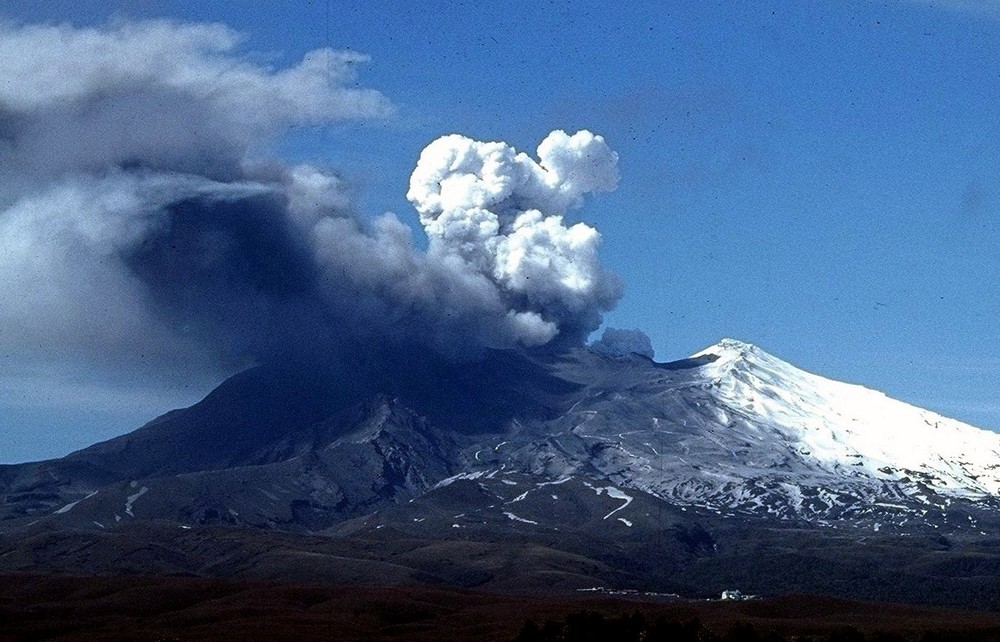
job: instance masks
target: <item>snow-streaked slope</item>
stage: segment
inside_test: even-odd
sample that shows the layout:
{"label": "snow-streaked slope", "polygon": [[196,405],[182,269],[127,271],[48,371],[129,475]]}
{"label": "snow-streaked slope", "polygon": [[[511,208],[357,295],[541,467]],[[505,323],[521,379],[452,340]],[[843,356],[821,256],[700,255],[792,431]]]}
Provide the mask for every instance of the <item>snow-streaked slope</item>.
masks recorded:
{"label": "snow-streaked slope", "polygon": [[516,470],[552,478],[580,475],[638,489],[678,504],[705,508],[723,514],[738,513],[830,523],[836,520],[898,526],[946,522],[959,528],[977,528],[977,517],[950,515],[952,502],[993,507],[1000,492],[1000,436],[888,398],[881,393],[807,373],[751,345],[727,339],[675,364],[644,364],[629,358],[605,367],[614,376],[586,379],[598,369],[588,362],[575,369],[563,365],[562,374],[585,384],[570,411],[555,420],[529,426],[515,425],[501,447],[478,451],[466,464],[472,471],[492,464],[506,471]]}

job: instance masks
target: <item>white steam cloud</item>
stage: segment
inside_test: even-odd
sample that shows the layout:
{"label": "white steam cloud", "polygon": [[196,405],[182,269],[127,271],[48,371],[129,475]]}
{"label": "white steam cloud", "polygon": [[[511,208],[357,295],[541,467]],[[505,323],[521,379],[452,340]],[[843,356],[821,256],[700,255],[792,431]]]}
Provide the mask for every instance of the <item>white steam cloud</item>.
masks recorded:
{"label": "white steam cloud", "polygon": [[443,136],[425,148],[411,177],[408,199],[415,205],[430,242],[430,256],[460,262],[470,270],[486,276],[500,291],[511,308],[507,316],[508,324],[519,342],[528,345],[545,344],[562,332],[588,333],[597,327],[601,312],[610,308],[621,295],[617,280],[602,268],[598,260],[599,232],[582,222],[567,226],[563,218],[567,210],[581,206],[586,193],[614,190],[618,182],[617,157],[601,137],[584,130],[571,136],[562,131],[553,131],[538,145],[538,162],[502,142],[480,142],[458,135]]}

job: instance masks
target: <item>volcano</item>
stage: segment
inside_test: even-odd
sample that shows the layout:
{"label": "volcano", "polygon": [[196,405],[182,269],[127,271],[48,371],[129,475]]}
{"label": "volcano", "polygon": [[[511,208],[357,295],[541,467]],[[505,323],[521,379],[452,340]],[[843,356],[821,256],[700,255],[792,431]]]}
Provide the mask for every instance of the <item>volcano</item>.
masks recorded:
{"label": "volcano", "polygon": [[990,606],[1000,564],[1000,436],[888,398],[879,392],[807,373],[752,345],[727,339],[678,362],[659,363],[638,354],[616,356],[580,348],[551,351],[495,350],[464,364],[414,352],[340,364],[296,362],[263,365],[235,375],[194,406],[165,414],[133,432],[57,459],[0,468],[0,569],[86,572],[170,573],[380,583],[432,583],[499,589],[576,589],[603,586],[696,595],[735,587],[761,594],[795,590]]}

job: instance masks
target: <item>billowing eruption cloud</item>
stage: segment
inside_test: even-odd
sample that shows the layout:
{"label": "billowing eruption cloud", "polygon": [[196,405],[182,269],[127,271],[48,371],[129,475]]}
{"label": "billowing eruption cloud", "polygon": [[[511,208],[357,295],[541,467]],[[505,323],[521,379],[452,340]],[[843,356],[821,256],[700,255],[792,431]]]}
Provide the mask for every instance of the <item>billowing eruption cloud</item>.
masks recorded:
{"label": "billowing eruption cloud", "polygon": [[356,87],[355,67],[367,59],[356,53],[318,49],[290,68],[277,69],[248,60],[238,52],[239,36],[225,27],[156,21],[85,29],[62,26],[0,26],[0,261],[0,348],[16,358],[175,362],[179,372],[208,360],[227,368],[286,352],[312,353],[388,345],[419,345],[452,355],[487,348],[583,340],[620,295],[617,281],[598,265],[598,232],[580,222],[569,226],[562,218],[589,193],[616,187],[616,156],[598,135],[554,132],[539,146],[537,162],[501,143],[480,143],[455,135],[435,141],[422,154],[408,192],[431,241],[427,252],[415,249],[409,228],[389,214],[368,223],[357,217],[342,177],[326,168],[259,161],[260,149],[286,127],[392,116],[392,104],[377,91]]}
{"label": "billowing eruption cloud", "polygon": [[601,312],[610,308],[620,296],[618,281],[600,266],[596,252],[601,238],[595,229],[582,223],[566,226],[563,217],[567,210],[581,206],[584,193],[614,190],[618,181],[617,156],[600,137],[583,130],[571,136],[562,131],[553,131],[538,147],[539,163],[502,142],[478,142],[459,135],[444,136],[425,148],[411,177],[408,199],[414,204],[430,240],[429,254],[436,259],[457,261],[491,280],[510,309],[507,318],[511,331],[519,342],[529,345],[545,344],[562,333],[564,338],[583,338],[599,325]]}

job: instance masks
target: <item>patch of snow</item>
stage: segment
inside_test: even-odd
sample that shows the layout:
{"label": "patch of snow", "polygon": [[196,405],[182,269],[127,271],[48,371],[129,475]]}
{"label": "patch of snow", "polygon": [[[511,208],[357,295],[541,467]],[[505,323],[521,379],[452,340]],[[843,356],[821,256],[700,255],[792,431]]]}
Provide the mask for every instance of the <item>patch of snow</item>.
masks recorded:
{"label": "patch of snow", "polygon": [[[133,508],[134,503],[150,489],[144,485],[139,491],[127,497],[124,508],[127,515],[134,517]],[[134,482],[131,488],[135,488]]]}
{"label": "patch of snow", "polygon": [[83,498],[79,500],[72,502],[62,507],[54,512],[53,514],[63,514],[67,513],[74,508],[77,504],[98,494],[99,491],[94,491],[89,494]]}
{"label": "patch of snow", "polygon": [[620,517],[617,520],[629,527],[632,527],[632,522],[624,518]]}
{"label": "patch of snow", "polygon": [[524,523],[536,525],[539,523],[532,520],[522,518],[510,512],[506,512],[502,513],[511,520]]}
{"label": "patch of snow", "polygon": [[607,519],[617,512],[627,507],[632,502],[634,498],[628,495],[616,488],[611,486],[609,486],[604,488],[604,489],[610,497],[624,501],[624,504],[605,515],[603,519]]}
{"label": "patch of snow", "polygon": [[477,471],[473,472],[465,472],[457,474],[442,480],[435,485],[435,488],[440,488],[445,487],[459,480],[476,480],[486,475],[486,471]]}
{"label": "patch of snow", "polygon": [[596,487],[584,481],[584,485],[594,490],[599,497],[602,493],[606,492],[608,496],[616,499],[623,500],[625,503],[613,510],[603,517],[604,521],[610,517],[615,513],[627,507],[632,502],[634,498],[626,494],[619,489],[613,486],[601,487]]}
{"label": "patch of snow", "polygon": [[514,503],[519,502],[525,499],[529,493],[531,491],[529,490],[516,497],[508,502],[506,503]]}

